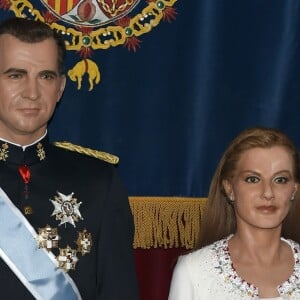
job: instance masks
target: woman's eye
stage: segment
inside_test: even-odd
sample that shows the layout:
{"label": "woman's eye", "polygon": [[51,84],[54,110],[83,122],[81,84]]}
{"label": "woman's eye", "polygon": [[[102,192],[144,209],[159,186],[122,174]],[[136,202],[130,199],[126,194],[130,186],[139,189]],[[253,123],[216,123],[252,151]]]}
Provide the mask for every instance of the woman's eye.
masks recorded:
{"label": "woman's eye", "polygon": [[288,182],[288,178],[286,177],[276,177],[274,180],[275,183],[283,184]]}
{"label": "woman's eye", "polygon": [[259,180],[259,178],[255,176],[249,176],[244,180],[248,183],[257,183]]}

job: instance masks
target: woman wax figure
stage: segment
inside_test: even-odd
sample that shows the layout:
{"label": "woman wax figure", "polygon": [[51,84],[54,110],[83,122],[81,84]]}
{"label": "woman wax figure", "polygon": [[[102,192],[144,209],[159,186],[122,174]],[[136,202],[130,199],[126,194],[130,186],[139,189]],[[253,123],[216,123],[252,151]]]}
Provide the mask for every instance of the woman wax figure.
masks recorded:
{"label": "woman wax figure", "polygon": [[296,226],[293,220],[300,218],[297,214],[300,210],[296,207],[299,196],[297,192],[300,177],[298,152],[292,141],[284,134],[278,130],[267,128],[251,128],[242,132],[232,141],[220,160],[211,183],[208,198],[208,202],[204,219],[201,225],[200,240],[198,249],[179,257],[173,273],[169,296],[169,300],[197,300],[272,299],[300,299],[300,245],[295,241],[299,235],[300,227]]}

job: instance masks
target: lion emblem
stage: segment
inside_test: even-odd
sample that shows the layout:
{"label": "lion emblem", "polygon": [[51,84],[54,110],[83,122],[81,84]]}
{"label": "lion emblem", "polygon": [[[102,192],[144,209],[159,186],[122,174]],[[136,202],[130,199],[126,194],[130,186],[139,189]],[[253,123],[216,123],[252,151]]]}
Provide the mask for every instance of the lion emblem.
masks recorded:
{"label": "lion emblem", "polygon": [[68,71],[68,75],[71,80],[75,82],[77,81],[77,90],[81,89],[82,82],[83,78],[83,77],[87,72],[89,83],[89,91],[93,90],[94,84],[98,84],[100,81],[100,72],[96,63],[89,59],[84,59],[76,64],[73,68]]}

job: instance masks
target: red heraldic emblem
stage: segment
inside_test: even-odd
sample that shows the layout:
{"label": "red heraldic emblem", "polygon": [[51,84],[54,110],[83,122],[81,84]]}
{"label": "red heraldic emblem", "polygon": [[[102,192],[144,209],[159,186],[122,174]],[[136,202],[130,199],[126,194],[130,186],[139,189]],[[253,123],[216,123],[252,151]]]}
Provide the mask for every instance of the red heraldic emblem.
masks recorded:
{"label": "red heraldic emblem", "polygon": [[128,14],[140,0],[57,0],[42,0],[41,2],[55,15],[60,19],[68,23],[83,26],[90,26],[94,27],[109,23],[118,19]]}

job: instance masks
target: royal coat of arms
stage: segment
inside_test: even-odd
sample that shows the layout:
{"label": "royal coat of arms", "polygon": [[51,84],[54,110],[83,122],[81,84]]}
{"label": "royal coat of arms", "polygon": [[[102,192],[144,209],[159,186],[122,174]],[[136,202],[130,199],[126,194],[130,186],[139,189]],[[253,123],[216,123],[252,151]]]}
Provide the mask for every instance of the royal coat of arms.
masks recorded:
{"label": "royal coat of arms", "polygon": [[72,51],[76,51],[79,55],[81,60],[72,67],[67,73],[68,77],[73,81],[77,83],[77,89],[81,89],[83,79],[88,77],[89,91],[93,90],[94,86],[100,83],[101,79],[101,74],[98,66],[96,62],[92,60],[93,51],[98,50],[106,50],[112,47],[123,45],[130,51],[137,51],[141,42],[139,38],[142,35],[149,32],[163,20],[170,22],[175,19],[176,13],[174,5],[177,0],[142,0],[125,0],[43,0],[39,1],[19,0],[0,0],[0,9],[10,10],[14,12],[17,17],[24,17],[39,20],[44,22],[64,36],[66,44],[67,50]]}
{"label": "royal coat of arms", "polygon": [[57,1],[51,0],[42,0],[43,4],[55,15],[62,19],[64,21],[75,25],[88,26],[93,26],[91,27],[100,26],[106,24],[118,19],[123,16],[129,13],[133,8],[140,0],[111,0],[107,1],[103,0],[61,0]]}

